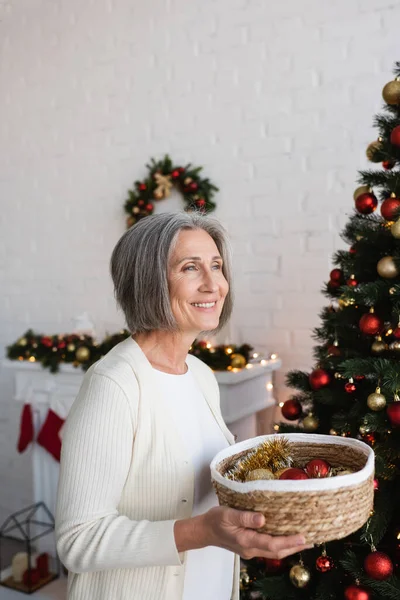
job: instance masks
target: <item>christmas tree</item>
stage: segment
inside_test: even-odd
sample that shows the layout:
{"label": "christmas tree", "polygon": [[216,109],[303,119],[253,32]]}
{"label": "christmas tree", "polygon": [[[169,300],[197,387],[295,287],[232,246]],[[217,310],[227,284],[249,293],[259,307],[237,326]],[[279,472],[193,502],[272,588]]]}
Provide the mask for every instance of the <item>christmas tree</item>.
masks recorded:
{"label": "christmas tree", "polygon": [[[283,560],[254,559],[245,563],[241,576],[242,600],[261,598],[272,600],[335,600],[400,600],[400,61],[395,66],[395,79],[384,86],[382,94],[385,102],[382,114],[376,116],[374,124],[379,132],[378,139],[367,147],[367,157],[377,168],[359,172],[359,185],[354,193],[355,209],[341,235],[350,249],[337,252],[334,257],[334,267],[323,291],[330,301],[321,314],[321,325],[313,331],[317,344],[314,349],[315,366],[311,372],[291,371],[287,377],[287,384],[297,392],[282,405],[282,414],[287,420],[274,427],[279,432],[312,432],[360,439],[371,446],[375,453],[374,507],[366,524],[355,534]],[[297,421],[296,427],[287,421]]]}

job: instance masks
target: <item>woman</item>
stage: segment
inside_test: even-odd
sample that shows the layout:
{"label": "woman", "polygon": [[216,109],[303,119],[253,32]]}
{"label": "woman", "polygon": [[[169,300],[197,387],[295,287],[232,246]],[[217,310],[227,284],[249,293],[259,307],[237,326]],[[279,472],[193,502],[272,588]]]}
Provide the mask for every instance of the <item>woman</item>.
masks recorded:
{"label": "woman", "polygon": [[230,257],[224,230],[218,222],[202,215],[185,213],[155,215],[142,220],[122,236],[111,255],[111,270],[117,301],[123,311],[132,336],[116,346],[88,371],[64,429],[56,518],[57,547],[61,560],[69,571],[68,598],[72,600],[238,600],[238,555],[248,558],[258,556],[281,558],[304,549],[302,536],[272,537],[255,531],[265,523],[262,514],[219,507],[210,482],[209,464],[216,453],[233,442],[233,437],[223,422],[219,407],[218,385],[211,370],[188,352],[193,341],[201,332],[215,332],[225,324],[232,309],[232,293],[230,287]]}

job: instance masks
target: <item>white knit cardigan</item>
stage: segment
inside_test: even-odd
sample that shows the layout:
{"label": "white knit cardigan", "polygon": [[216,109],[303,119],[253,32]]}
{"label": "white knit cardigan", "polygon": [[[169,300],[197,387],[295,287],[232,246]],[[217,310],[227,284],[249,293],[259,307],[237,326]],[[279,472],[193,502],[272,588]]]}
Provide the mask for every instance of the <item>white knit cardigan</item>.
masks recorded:
{"label": "white knit cardigan", "polygon": [[[56,528],[57,548],[61,561],[69,571],[68,600],[182,600],[187,553],[178,554],[174,537],[175,520],[191,517],[194,492],[194,471],[172,419],[164,404],[149,362],[137,343],[130,336],[88,370],[77,398],[73,405],[64,428],[56,513]],[[188,355],[186,360],[220,428],[231,445],[234,440],[220,415],[218,384],[211,370],[194,356]],[[239,557],[236,556],[231,600],[239,600]]]}

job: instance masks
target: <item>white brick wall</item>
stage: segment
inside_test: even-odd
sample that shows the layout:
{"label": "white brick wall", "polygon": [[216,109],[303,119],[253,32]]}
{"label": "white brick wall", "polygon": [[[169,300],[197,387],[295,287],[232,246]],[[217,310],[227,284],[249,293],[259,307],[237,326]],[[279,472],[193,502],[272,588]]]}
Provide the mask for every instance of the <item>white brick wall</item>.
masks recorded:
{"label": "white brick wall", "polygon": [[[285,365],[277,381],[280,400],[289,393],[282,387],[284,371],[294,367],[307,368],[312,364],[310,328],[318,324],[318,311],[325,302],[319,291],[329,272],[331,251],[343,246],[337,233],[351,209],[357,169],[366,166],[364,148],[376,136],[371,119],[381,105],[381,89],[391,76],[392,63],[398,56],[400,5],[392,0],[359,0],[266,2],[262,0],[151,0],[133,3],[126,0],[30,0],[0,0],[0,175],[2,242],[0,261],[0,346],[1,350],[30,326],[44,332],[69,331],[73,317],[88,309],[101,332],[116,330],[123,322],[115,309],[107,265],[113,246],[124,229],[123,201],[134,180],[144,175],[147,159],[169,152],[176,161],[205,165],[204,173],[220,186],[217,215],[230,230],[235,252],[237,301],[232,329],[235,342],[249,342],[266,351],[278,351]],[[20,407],[12,403],[12,382],[4,370],[0,375],[0,518],[30,501],[29,455],[18,456],[15,451]]]}

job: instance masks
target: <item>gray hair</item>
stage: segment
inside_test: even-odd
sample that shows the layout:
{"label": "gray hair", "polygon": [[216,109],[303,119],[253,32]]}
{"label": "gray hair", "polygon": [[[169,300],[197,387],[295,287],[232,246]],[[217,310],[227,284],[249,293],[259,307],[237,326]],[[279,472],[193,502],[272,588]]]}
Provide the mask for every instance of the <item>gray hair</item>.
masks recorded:
{"label": "gray hair", "polygon": [[113,280],[115,297],[124,314],[128,328],[132,334],[161,330],[175,332],[178,327],[171,308],[168,281],[168,270],[169,258],[176,244],[178,235],[181,230],[190,230],[201,229],[208,233],[214,241],[223,260],[222,271],[229,285],[229,290],[224,303],[218,326],[212,333],[218,332],[230,318],[233,306],[231,247],[225,230],[221,224],[215,219],[197,212],[182,212],[178,213],[162,213],[144,218],[124,233],[117,243],[112,253],[110,264],[111,275]]}

